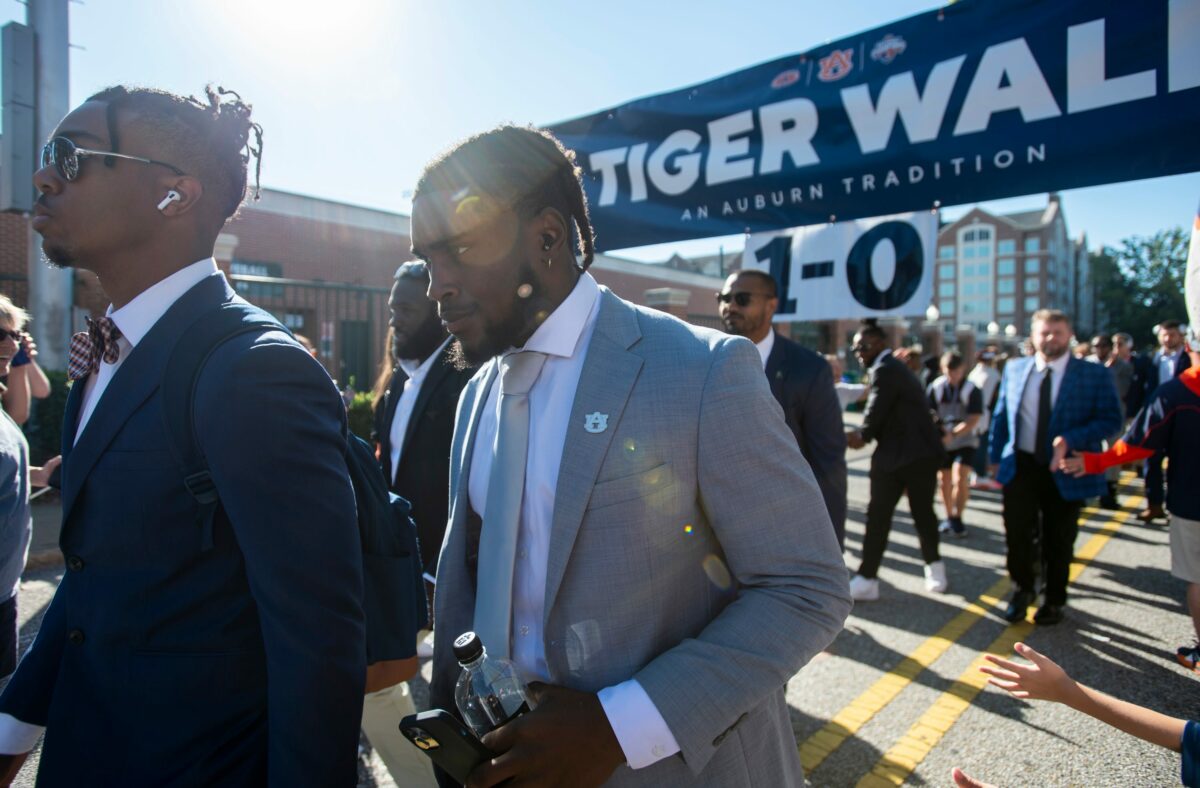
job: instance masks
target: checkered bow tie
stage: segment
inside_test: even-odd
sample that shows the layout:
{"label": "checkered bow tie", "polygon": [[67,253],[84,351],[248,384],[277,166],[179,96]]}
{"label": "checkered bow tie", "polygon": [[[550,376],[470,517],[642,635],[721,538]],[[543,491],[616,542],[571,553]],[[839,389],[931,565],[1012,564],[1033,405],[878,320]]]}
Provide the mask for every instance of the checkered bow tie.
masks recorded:
{"label": "checkered bow tie", "polygon": [[121,336],[120,330],[110,318],[106,316],[94,319],[87,318],[88,331],[75,333],[70,341],[68,375],[71,380],[79,380],[97,370],[101,360],[113,364],[118,360],[120,351],[118,341]]}

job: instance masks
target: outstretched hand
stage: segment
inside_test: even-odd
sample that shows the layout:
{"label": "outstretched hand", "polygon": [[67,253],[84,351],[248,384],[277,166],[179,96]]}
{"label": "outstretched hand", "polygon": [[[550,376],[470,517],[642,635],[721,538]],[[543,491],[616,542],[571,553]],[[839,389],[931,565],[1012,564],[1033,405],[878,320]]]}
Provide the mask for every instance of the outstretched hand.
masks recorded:
{"label": "outstretched hand", "polygon": [[984,658],[997,667],[983,666],[979,670],[989,676],[988,683],[1005,690],[1017,698],[1066,702],[1071,694],[1078,691],[1078,685],[1059,665],[1020,641],[1015,646],[1016,652],[1033,664],[1023,664],[989,654]]}
{"label": "outstretched hand", "polygon": [[499,755],[477,767],[468,778],[468,788],[489,788],[509,780],[522,786],[600,786],[626,759],[596,694],[533,681],[527,689],[533,709],[483,737],[482,744]]}
{"label": "outstretched hand", "polygon": [[56,456],[48,460],[42,467],[30,466],[29,471],[30,485],[36,487],[44,487],[48,486],[50,477],[59,466],[62,460],[61,456]]}
{"label": "outstretched hand", "polygon": [[1063,436],[1056,436],[1053,441],[1053,452],[1049,467],[1051,471],[1058,470],[1063,460],[1071,449]]}
{"label": "outstretched hand", "polygon": [[1083,457],[1077,453],[1073,452],[1070,455],[1060,460],[1056,469],[1075,477],[1081,477],[1087,474]]}

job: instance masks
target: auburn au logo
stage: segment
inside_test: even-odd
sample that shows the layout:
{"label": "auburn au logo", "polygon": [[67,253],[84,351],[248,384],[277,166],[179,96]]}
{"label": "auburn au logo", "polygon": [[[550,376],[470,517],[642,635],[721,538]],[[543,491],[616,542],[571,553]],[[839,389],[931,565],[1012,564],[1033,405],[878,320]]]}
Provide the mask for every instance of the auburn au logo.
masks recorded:
{"label": "auburn au logo", "polygon": [[835,50],[828,56],[819,60],[820,70],[818,74],[818,79],[824,82],[829,82],[839,80],[851,73],[853,69],[853,58],[854,50],[852,49]]}

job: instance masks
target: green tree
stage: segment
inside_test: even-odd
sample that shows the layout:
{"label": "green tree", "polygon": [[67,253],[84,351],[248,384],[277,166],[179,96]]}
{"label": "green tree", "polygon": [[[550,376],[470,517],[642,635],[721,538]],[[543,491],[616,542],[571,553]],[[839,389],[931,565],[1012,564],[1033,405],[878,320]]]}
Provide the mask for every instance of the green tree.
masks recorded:
{"label": "green tree", "polygon": [[1184,284],[1189,237],[1183,228],[1177,227],[1160,231],[1149,237],[1138,236],[1125,239],[1116,247],[1106,247],[1090,255],[1097,300],[1102,314],[1107,315],[1106,326],[1110,332],[1123,331],[1132,335],[1137,347],[1146,347],[1156,344],[1153,327],[1162,320],[1173,319],[1186,320]]}

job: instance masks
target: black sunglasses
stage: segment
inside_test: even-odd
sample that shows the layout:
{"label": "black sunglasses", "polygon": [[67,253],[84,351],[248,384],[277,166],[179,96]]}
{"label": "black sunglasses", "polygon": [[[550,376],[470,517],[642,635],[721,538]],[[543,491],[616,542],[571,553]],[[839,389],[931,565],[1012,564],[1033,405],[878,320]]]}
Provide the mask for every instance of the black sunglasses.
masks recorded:
{"label": "black sunglasses", "polygon": [[733,302],[738,306],[743,308],[749,306],[753,298],[762,294],[743,291],[733,293],[716,293],[716,299],[719,304]]}
{"label": "black sunglasses", "polygon": [[183,171],[171,164],[147,158],[107,151],[99,151],[78,147],[67,137],[54,137],[41,149],[40,168],[53,165],[60,176],[67,182],[71,182],[79,178],[80,160],[89,156],[98,156],[118,158],[166,167],[177,175],[186,175]]}
{"label": "black sunglasses", "polygon": [[0,327],[0,343],[11,337],[16,342],[20,344],[24,336],[23,332],[4,329]]}

